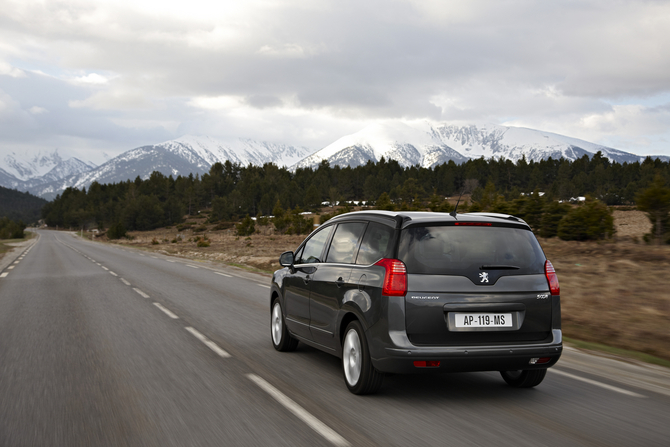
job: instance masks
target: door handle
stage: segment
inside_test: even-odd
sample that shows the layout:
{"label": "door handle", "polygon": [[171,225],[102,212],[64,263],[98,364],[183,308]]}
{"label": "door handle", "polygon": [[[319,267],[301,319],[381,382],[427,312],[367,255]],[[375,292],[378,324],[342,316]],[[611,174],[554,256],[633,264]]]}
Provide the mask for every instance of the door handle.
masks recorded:
{"label": "door handle", "polygon": [[344,282],[342,277],[340,277],[336,280],[336,284],[338,288],[342,286],[343,284],[344,286]]}
{"label": "door handle", "polygon": [[310,281],[311,280],[310,275],[306,275],[303,279],[305,284],[308,284]]}

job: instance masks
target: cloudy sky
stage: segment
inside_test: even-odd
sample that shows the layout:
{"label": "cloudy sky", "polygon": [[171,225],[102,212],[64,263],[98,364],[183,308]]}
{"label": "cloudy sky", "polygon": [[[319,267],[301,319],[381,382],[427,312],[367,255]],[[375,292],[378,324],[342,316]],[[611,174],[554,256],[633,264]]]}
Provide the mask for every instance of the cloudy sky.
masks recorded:
{"label": "cloudy sky", "polygon": [[96,162],[138,146],[166,141],[185,134],[208,135],[219,139],[248,138],[319,148],[378,120],[432,120],[515,125],[555,132],[639,154],[670,154],[670,1],[621,0],[561,1],[336,0],[153,1],[137,0],[0,0],[0,153],[59,149]]}

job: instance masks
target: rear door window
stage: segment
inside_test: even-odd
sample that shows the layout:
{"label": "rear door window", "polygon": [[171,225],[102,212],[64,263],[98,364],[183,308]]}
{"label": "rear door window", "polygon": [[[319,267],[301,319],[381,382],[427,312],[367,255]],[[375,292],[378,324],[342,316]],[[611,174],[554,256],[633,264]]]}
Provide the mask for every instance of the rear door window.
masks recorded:
{"label": "rear door window", "polygon": [[494,269],[514,275],[543,273],[545,256],[531,231],[519,228],[488,226],[436,226],[428,227],[418,226],[408,228],[403,231],[399,248],[399,258],[406,264],[408,273],[423,274],[435,274],[471,276],[474,271]]}
{"label": "rear door window", "polygon": [[322,259],[323,250],[329,238],[333,226],[329,226],[320,230],[312,236],[298,253],[298,258],[295,262],[295,264],[301,264],[318,263],[323,262]]}
{"label": "rear door window", "polygon": [[333,237],[328,253],[327,262],[332,263],[336,263],[353,264],[355,257],[359,242],[367,224],[360,222],[352,222],[339,224]]}
{"label": "rear door window", "polygon": [[390,257],[389,252],[391,248],[391,243],[394,230],[386,225],[371,222],[368,226],[360,247],[356,263],[360,265],[369,265],[374,263],[383,258]]}

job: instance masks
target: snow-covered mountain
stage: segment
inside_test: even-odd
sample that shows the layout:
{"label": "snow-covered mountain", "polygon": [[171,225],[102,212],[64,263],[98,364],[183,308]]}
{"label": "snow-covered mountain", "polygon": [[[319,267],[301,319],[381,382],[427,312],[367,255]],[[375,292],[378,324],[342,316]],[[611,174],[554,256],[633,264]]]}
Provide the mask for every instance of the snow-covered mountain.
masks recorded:
{"label": "snow-covered mountain", "polygon": [[457,163],[461,163],[469,159],[451,148],[430,132],[430,126],[425,125],[413,126],[400,122],[388,122],[371,125],[358,132],[339,139],[296,164],[294,168],[316,167],[323,160],[327,160],[331,165],[348,166],[354,167],[360,165],[365,164],[369,161],[376,162],[383,158],[397,160],[402,166],[420,165],[429,167],[453,160]]}
{"label": "snow-covered mountain", "polygon": [[295,169],[305,167],[317,167],[322,160],[327,160],[331,166],[355,166],[378,161],[383,157],[396,160],[403,166],[417,165],[431,167],[450,161],[461,163],[473,158],[502,158],[516,161],[523,157],[537,161],[551,157],[575,160],[585,155],[591,156],[600,151],[611,160],[619,163],[641,161],[643,157],[574,138],[537,130],[505,126],[443,123],[387,121],[369,126],[356,133],[343,137],[313,154],[308,148],[242,139],[224,142],[204,136],[186,136],[159,144],[143,146],[127,151],[97,167],[73,157],[66,159],[56,151],[52,153],[39,153],[21,158],[11,152],[0,161],[0,185],[51,199],[68,187],[88,187],[92,182],[115,183],[139,177],[145,179],[154,171],[173,176],[206,173],[215,162],[229,161],[243,165],[260,165],[270,162]]}
{"label": "snow-covered mountain", "polygon": [[532,129],[494,125],[474,125],[436,124],[425,121],[409,124],[398,122],[388,122],[371,125],[356,133],[341,138],[296,164],[293,168],[316,167],[321,161],[326,160],[332,165],[347,166],[357,166],[365,163],[369,160],[376,162],[383,158],[397,160],[402,166],[419,165],[425,167],[432,167],[451,160],[458,163],[474,158],[504,158],[515,162],[525,156],[527,160],[537,161],[551,157],[555,159],[563,158],[574,160],[585,155],[591,156],[600,151],[611,160],[621,163],[639,161],[642,157],[582,140],[551,133]]}
{"label": "snow-covered mountain", "polygon": [[310,154],[310,150],[306,148],[242,139],[229,142],[221,142],[205,136],[188,136],[154,145],[138,147],[111,159],[97,168],[44,183],[38,186],[31,186],[30,192],[45,198],[52,198],[68,187],[85,188],[95,181],[99,183],[116,183],[139,177],[146,180],[155,170],[167,176],[172,176],[207,173],[214,163],[229,161],[243,165],[261,165],[272,162],[279,166],[290,166]]}
{"label": "snow-covered mountain", "polygon": [[34,178],[40,177],[46,174],[64,160],[59,153],[58,149],[55,149],[52,153],[40,151],[29,153],[22,153],[10,152],[0,159],[0,168],[7,174],[19,181],[23,181]]}
{"label": "snow-covered mountain", "polygon": [[35,186],[51,182],[59,179],[89,171],[95,168],[95,164],[83,161],[75,157],[68,157],[61,154],[57,149],[50,153],[41,151],[30,153],[30,152],[18,154],[14,152],[7,153],[0,161],[0,186],[25,191],[31,190]]}

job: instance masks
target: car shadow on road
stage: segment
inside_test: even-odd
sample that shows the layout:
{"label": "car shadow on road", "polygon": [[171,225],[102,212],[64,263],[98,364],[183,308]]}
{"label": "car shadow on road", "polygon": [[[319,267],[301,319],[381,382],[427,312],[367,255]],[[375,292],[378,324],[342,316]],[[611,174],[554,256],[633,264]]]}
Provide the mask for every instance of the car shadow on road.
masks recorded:
{"label": "car shadow on road", "polygon": [[[497,371],[484,372],[438,373],[396,374],[386,374],[381,388],[376,395],[367,398],[397,401],[420,401],[425,403],[431,400],[437,399],[442,401],[447,400],[454,403],[461,401],[469,403],[502,400],[512,402],[518,399],[525,400],[529,398],[543,400],[551,395],[546,384],[540,384],[537,388],[521,389],[513,388],[506,384]],[[309,368],[323,380],[325,385],[346,391],[342,376],[341,359],[300,343],[296,352],[292,353],[300,363],[309,364]],[[548,389],[543,392],[543,386]]]}

